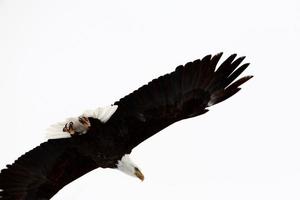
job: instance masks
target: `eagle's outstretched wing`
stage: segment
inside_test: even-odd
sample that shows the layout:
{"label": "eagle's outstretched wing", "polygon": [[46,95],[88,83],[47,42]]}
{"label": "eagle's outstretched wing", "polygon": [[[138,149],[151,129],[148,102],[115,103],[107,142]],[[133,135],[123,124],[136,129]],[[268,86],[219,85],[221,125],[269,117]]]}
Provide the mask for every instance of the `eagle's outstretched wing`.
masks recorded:
{"label": "eagle's outstretched wing", "polygon": [[53,196],[63,187],[67,184],[97,167],[96,163],[88,157],[81,154],[77,149],[77,140],[66,138],[68,139],[50,140],[35,148],[22,156],[11,165],[8,165],[7,168],[2,170],[0,174],[0,200],[45,200],[49,199]]}
{"label": "eagle's outstretched wing", "polygon": [[133,148],[162,129],[177,121],[199,115],[208,111],[207,107],[218,103],[230,97],[240,90],[239,86],[253,77],[251,76],[246,76],[234,82],[235,79],[246,69],[249,64],[244,64],[239,67],[245,57],[236,58],[236,54],[230,55],[216,70],[216,66],[222,55],[221,53],[214,56],[207,55],[201,60],[197,60],[188,63],[184,66],[178,66],[174,72],[160,77],[154,80],[116,102],[115,105],[118,105],[118,109],[115,114],[110,120],[110,122],[117,121],[124,124],[124,128],[122,133],[120,133],[123,137],[127,139],[129,149]]}
{"label": "eagle's outstretched wing", "polygon": [[[177,121],[202,114],[208,111],[207,108],[228,98],[240,90],[239,86],[251,78],[253,76],[246,76],[236,81],[234,80],[247,68],[248,64],[239,66],[245,57],[235,59],[236,55],[232,55],[227,59],[215,70],[217,64],[222,54],[219,54],[213,57],[207,56],[200,60],[188,63],[184,66],[177,67],[175,71],[171,73],[158,78],[115,103],[117,110],[108,121],[107,124],[114,128],[117,135],[110,135],[112,142],[121,141],[122,145],[127,144],[129,149],[124,149],[124,154],[128,152],[137,145],[169,125]],[[0,200],[44,200],[49,199],[54,195],[63,187],[74,180],[99,166],[90,156],[95,155],[94,148],[98,149],[99,146],[93,144],[94,139],[92,134],[86,134],[81,136],[47,141],[39,146],[20,157],[15,163],[2,170],[0,174]],[[95,119],[99,123],[102,118]],[[83,141],[83,137],[88,139]]]}

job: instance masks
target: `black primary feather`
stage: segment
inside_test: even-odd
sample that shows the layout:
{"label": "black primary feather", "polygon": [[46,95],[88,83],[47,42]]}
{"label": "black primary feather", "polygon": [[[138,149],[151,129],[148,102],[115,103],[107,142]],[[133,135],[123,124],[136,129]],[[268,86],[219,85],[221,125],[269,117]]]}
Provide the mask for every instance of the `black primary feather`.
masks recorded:
{"label": "black primary feather", "polygon": [[115,168],[118,161],[125,154],[130,153],[133,148],[148,138],[170,125],[180,120],[200,115],[208,111],[208,107],[225,100],[239,91],[239,87],[253,76],[246,76],[234,81],[247,68],[249,64],[240,65],[245,57],[236,58],[236,53],[230,56],[215,70],[222,55],[221,53],[214,56],[209,55],[200,60],[188,63],[184,66],[178,66],[175,71],[160,77],[154,80],[116,102],[118,109],[105,124],[96,119],[90,118],[91,126],[87,134],[65,139],[49,140],[22,156],[11,165],[1,171],[0,176],[0,200],[48,200],[67,184],[98,167],[105,167]]}
{"label": "black primary feather", "polygon": [[212,57],[211,55],[206,56],[201,60],[197,60],[188,63],[184,66],[178,66],[174,72],[167,74],[156,79],[116,102],[119,107],[115,114],[110,120],[110,123],[118,123],[119,126],[124,126],[126,131],[126,138],[130,150],[145,140],[171,124],[180,120],[200,115],[208,111],[208,107],[223,101],[239,91],[239,86],[253,76],[246,76],[234,82],[233,81],[248,67],[248,63],[238,67],[245,57],[241,57],[235,60],[236,54],[233,54],[224,61],[216,71],[216,66],[222,55],[222,52]]}
{"label": "black primary feather", "polygon": [[50,140],[47,142],[43,143],[29,152],[20,157],[13,165],[7,165],[7,169],[2,169],[0,176],[0,187],[3,191],[0,192],[1,199],[6,200],[36,200],[49,199],[61,189],[62,187],[86,173],[98,167],[94,160],[91,159],[91,157],[83,155],[77,150],[77,145],[74,140],[66,139],[62,139],[58,140]]}

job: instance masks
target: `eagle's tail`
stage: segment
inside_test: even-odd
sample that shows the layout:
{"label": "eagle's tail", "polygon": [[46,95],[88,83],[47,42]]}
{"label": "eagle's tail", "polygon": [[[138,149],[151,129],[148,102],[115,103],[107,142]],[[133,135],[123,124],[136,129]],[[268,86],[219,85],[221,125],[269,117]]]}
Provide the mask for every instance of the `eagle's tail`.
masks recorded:
{"label": "eagle's tail", "polygon": [[[207,81],[203,80],[203,84],[205,84],[205,90],[209,92],[210,96],[210,99],[207,106],[211,106],[218,103],[223,101],[235,94],[240,90],[239,86],[241,85],[253,77],[254,76],[245,76],[235,81],[235,79],[249,66],[249,62],[238,67],[246,57],[240,57],[235,60],[236,54],[233,54],[224,61],[216,71],[210,74],[211,76],[206,77]],[[222,55],[221,53],[216,55],[211,59],[218,61]]]}

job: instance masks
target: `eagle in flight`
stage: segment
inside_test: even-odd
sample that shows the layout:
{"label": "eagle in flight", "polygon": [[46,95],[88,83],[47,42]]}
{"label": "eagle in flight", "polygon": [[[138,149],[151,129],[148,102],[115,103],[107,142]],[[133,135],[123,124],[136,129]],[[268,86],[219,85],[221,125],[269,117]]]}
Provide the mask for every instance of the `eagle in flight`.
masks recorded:
{"label": "eagle in flight", "polygon": [[130,159],[129,155],[134,147],[168,126],[178,121],[206,113],[209,107],[225,100],[239,91],[239,87],[253,76],[245,76],[236,80],[239,75],[248,67],[249,63],[241,64],[245,57],[236,58],[236,53],[230,56],[216,68],[223,53],[220,53],[214,56],[209,55],[194,61],[177,67],[173,72],[157,78],[116,102],[110,106],[84,112],[81,116],[70,118],[63,122],[55,124],[48,129],[48,140],[20,157],[11,165],[2,170],[0,174],[0,200],[47,200],[54,196],[58,191],[71,182],[85,174],[99,167],[116,169],[144,181],[144,176],[141,171]]}

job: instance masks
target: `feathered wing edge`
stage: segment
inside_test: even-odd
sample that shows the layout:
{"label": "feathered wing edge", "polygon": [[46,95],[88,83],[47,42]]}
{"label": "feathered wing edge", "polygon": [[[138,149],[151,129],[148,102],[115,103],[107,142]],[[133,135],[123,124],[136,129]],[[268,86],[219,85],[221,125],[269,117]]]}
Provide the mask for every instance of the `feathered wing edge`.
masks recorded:
{"label": "feathered wing edge", "polygon": [[236,93],[241,89],[238,87],[253,77],[251,76],[245,76],[237,80],[238,76],[249,66],[249,63],[241,64],[245,57],[236,58],[236,53],[230,56],[217,67],[223,53],[219,53],[214,56],[208,55],[200,59],[179,66],[172,72],[159,77],[155,79],[114,103],[119,106],[116,120],[129,119],[129,125],[127,122],[128,133],[127,140],[131,143],[129,148],[133,148],[145,140],[173,123],[183,119],[197,116],[206,113],[209,107],[227,99]]}
{"label": "feathered wing edge", "polygon": [[61,139],[57,140],[50,140],[31,150],[20,157],[11,165],[7,165],[6,169],[1,170],[0,177],[0,200],[45,200],[49,199],[53,196],[63,187],[74,180],[97,167],[97,164],[89,158],[79,153],[76,149],[76,143],[71,139]]}
{"label": "feathered wing edge", "polygon": [[122,98],[113,104],[120,105],[127,108],[127,109],[143,111],[164,105],[171,105],[178,108],[185,102],[190,100],[196,96],[195,93],[199,93],[207,92],[210,96],[208,106],[213,105],[225,100],[233,95],[240,90],[239,87],[241,85],[253,77],[254,76],[245,76],[237,80],[238,76],[249,66],[249,63],[241,64],[246,57],[240,57],[236,59],[236,53],[230,56],[216,69],[218,63],[223,53],[219,53],[214,56],[208,55],[200,59],[179,66],[171,73],[159,77]]}
{"label": "feathered wing edge", "polygon": [[176,68],[175,72],[171,73],[170,77],[174,82],[178,82],[181,87],[180,90],[181,97],[180,98],[182,103],[189,101],[191,98],[185,94],[187,94],[190,92],[205,92],[209,94],[209,100],[207,104],[208,107],[216,104],[227,99],[238,92],[240,90],[239,86],[241,85],[253,77],[254,76],[245,76],[237,80],[238,76],[250,65],[247,63],[240,65],[246,57],[240,57],[236,59],[237,54],[233,54],[226,59],[218,68],[216,68],[219,61],[223,53],[219,53],[214,56],[208,55],[200,60],[195,60],[194,62],[190,62],[183,66],[180,66]]}
{"label": "feathered wing edge", "polygon": [[[237,55],[233,54],[224,61],[220,66],[213,74],[213,76],[209,82],[204,88],[210,92],[210,99],[207,106],[211,106],[227,99],[235,94],[240,90],[239,86],[241,85],[252,78],[254,76],[245,76],[237,80],[236,79],[249,65],[249,63],[244,64],[239,67],[239,66],[245,58],[246,57],[240,57],[236,59],[235,59]],[[220,53],[213,57],[212,60],[219,60],[222,54],[223,53]]]}

